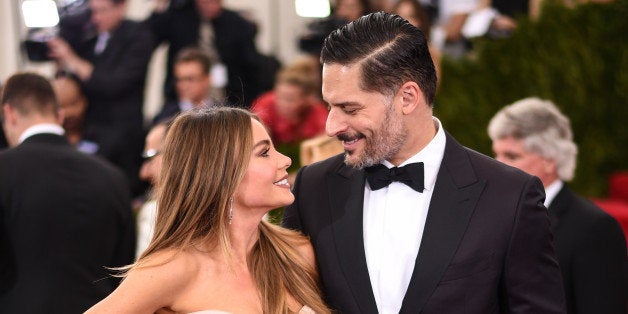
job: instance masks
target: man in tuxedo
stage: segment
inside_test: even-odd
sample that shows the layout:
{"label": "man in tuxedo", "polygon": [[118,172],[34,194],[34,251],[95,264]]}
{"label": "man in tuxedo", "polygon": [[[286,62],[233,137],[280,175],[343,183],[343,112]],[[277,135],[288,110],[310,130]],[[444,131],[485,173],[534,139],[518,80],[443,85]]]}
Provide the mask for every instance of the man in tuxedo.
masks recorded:
{"label": "man in tuxedo", "polygon": [[174,66],[174,77],[177,96],[176,100],[166,102],[159,113],[155,117],[153,122],[158,123],[165,120],[170,120],[182,112],[188,111],[194,108],[209,107],[217,103],[212,95],[212,88],[210,71],[211,65],[211,60],[208,54],[197,48],[190,47],[182,49],[178,54]]}
{"label": "man in tuxedo", "polygon": [[550,223],[543,201],[544,195],[539,179],[462,146],[444,130],[439,120],[433,116],[432,105],[436,87],[436,75],[424,34],[399,16],[379,12],[364,16],[328,35],[322,50],[323,74],[322,94],[330,109],[326,127],[327,134],[342,141],[346,153],[302,168],[297,176],[293,190],[297,199],[285,210],[283,226],[304,231],[314,246],[326,299],[331,307],[343,313],[564,313],[564,300],[560,273],[551,242]]}
{"label": "man in tuxedo", "polygon": [[101,159],[75,150],[69,143],[59,122],[58,106],[53,89],[46,79],[36,74],[22,73],[8,78],[2,97],[1,122],[11,148],[0,153],[0,308],[7,313],[81,313],[113,291],[118,284],[106,267],[119,267],[132,263],[134,254],[134,225],[126,179],[118,169]]}
{"label": "man in tuxedo", "polygon": [[576,194],[563,183],[573,178],[576,165],[577,147],[574,143],[569,119],[561,113],[551,101],[534,98],[525,98],[503,108],[493,117],[487,129],[492,141],[496,159],[540,178],[544,186],[546,194],[545,204],[548,208],[556,251],[563,278],[568,313],[588,313],[621,314],[628,313],[627,305],[628,295],[628,264],[625,237],[617,221],[592,203]]}

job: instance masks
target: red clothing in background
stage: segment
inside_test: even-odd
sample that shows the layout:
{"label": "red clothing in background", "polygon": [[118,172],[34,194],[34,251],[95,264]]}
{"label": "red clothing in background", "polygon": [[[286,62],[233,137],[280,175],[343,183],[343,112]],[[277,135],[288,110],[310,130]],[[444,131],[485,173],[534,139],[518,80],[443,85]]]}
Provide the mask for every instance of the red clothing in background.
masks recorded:
{"label": "red clothing in background", "polygon": [[328,112],[322,102],[317,102],[302,114],[301,121],[295,123],[279,116],[275,107],[275,93],[271,91],[262,95],[254,102],[252,111],[257,114],[269,130],[271,137],[276,144],[297,143],[324,133]]}

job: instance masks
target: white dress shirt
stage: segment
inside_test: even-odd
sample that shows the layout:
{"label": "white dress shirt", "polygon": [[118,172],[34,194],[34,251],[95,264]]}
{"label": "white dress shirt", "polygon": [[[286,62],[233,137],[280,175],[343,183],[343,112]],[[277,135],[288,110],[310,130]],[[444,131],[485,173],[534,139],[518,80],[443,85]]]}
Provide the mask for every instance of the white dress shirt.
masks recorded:
{"label": "white dress shirt", "polygon": [[30,127],[23,131],[18,140],[20,144],[29,137],[38,134],[45,133],[49,133],[63,136],[65,132],[61,126],[54,124],[43,123],[41,124],[37,124]]}
{"label": "white dress shirt", "polygon": [[103,32],[98,35],[96,44],[94,48],[94,53],[97,55],[101,54],[106,48],[109,40],[110,36],[109,32]]}
{"label": "white dress shirt", "polygon": [[136,260],[144,252],[150,243],[154,234],[154,229],[156,220],[157,212],[157,203],[155,199],[152,199],[145,202],[140,209],[137,216],[137,232],[136,255]]}
{"label": "white dress shirt", "polygon": [[559,180],[555,180],[555,181],[545,188],[545,192],[546,196],[544,203],[545,207],[548,208],[553,200],[562,188],[564,184],[563,181]]}
{"label": "white dress shirt", "polygon": [[[370,279],[379,313],[398,313],[400,309],[411,278],[422,237],[430,202],[433,192],[436,179],[444,154],[446,138],[439,119],[433,118],[435,125],[438,129],[436,135],[429,144],[418,153],[405,161],[400,166],[417,162],[424,162],[424,181],[425,189],[421,194],[401,182],[393,182],[387,187],[372,192],[367,182],[365,186],[363,221],[364,228],[363,233],[366,258]],[[387,161],[381,163],[390,168],[394,166]]]}

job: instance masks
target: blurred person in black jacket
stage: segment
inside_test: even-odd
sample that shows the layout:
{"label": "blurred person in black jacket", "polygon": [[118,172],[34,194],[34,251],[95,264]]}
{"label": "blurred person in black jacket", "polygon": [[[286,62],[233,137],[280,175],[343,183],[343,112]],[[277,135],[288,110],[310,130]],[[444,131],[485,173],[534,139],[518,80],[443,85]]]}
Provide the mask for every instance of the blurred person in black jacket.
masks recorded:
{"label": "blurred person in black jacket", "polygon": [[59,122],[58,106],[53,89],[46,79],[36,74],[22,73],[9,78],[2,96],[0,119],[11,148],[0,153],[0,309],[4,313],[81,313],[115,289],[119,281],[110,276],[106,267],[118,267],[131,263],[134,255],[134,225],[126,179],[120,171],[104,160],[79,152],[70,145]]}
{"label": "blurred person in black jacket", "polygon": [[73,73],[80,78],[83,90],[87,97],[89,105],[84,123],[87,127],[104,136],[102,146],[105,142],[114,144],[113,150],[117,152],[109,160],[121,168],[127,176],[134,196],[143,193],[143,187],[137,175],[141,164],[141,154],[144,138],[142,109],[144,100],[144,89],[148,63],[150,59],[154,42],[152,34],[143,24],[125,19],[126,9],[126,0],[90,0],[91,22],[96,30],[96,34],[83,34],[83,39],[71,45],[60,36],[49,41],[50,55],[59,65],[59,69]]}

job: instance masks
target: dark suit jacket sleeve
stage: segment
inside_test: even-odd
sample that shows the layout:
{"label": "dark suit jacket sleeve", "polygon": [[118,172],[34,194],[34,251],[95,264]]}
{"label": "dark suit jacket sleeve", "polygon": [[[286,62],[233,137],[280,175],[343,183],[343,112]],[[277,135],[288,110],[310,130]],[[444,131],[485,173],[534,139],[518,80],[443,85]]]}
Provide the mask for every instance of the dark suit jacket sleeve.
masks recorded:
{"label": "dark suit jacket sleeve", "polygon": [[155,41],[155,45],[157,45],[164,41],[168,39],[167,35],[168,33],[168,26],[170,25],[172,17],[170,10],[166,10],[166,11],[158,13],[154,12],[145,20],[146,26],[152,31]]}
{"label": "dark suit jacket sleeve", "polygon": [[135,91],[139,83],[143,86],[149,61],[152,53],[154,39],[152,33],[142,24],[138,24],[133,22],[125,21],[123,25],[114,34],[110,40],[106,49],[103,53],[102,60],[93,60],[92,63],[94,67],[91,77],[83,83],[86,93],[107,99],[118,99],[126,95]]}
{"label": "dark suit jacket sleeve", "polygon": [[623,233],[617,222],[611,216],[600,216],[595,218],[598,220],[589,224],[593,227],[582,238],[579,249],[573,251],[572,264],[572,287],[573,298],[578,313],[614,313],[621,314],[626,313],[626,303],[628,299],[627,290],[628,280],[627,276],[626,243]]}
{"label": "dark suit jacket sleeve", "polygon": [[564,313],[564,293],[562,287],[562,281],[551,238],[550,222],[547,210],[543,204],[545,196],[543,187],[537,177],[532,177],[526,184],[522,192],[516,214],[512,233],[510,237],[505,263],[504,273],[500,290],[503,295],[501,299],[505,304],[501,306],[509,313]]}

